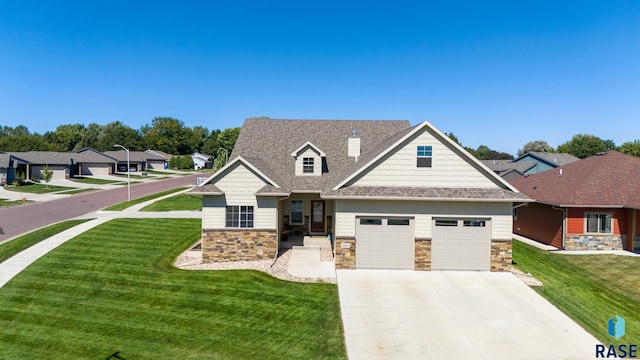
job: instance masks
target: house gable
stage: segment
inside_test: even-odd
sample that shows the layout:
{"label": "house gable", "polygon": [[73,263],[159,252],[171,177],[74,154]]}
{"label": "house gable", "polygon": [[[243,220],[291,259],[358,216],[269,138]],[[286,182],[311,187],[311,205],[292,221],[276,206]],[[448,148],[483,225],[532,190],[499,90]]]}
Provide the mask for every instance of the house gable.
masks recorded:
{"label": "house gable", "polygon": [[308,143],[307,145],[299,149],[291,155],[295,157],[295,176],[318,176],[322,175],[322,166],[325,154],[312,144]]}
{"label": "house gable", "polygon": [[407,187],[439,187],[502,188],[514,190],[511,186],[443,134],[437,130],[426,121],[397,142],[379,156],[368,163],[350,177],[338,185],[335,189],[344,186],[384,186]]}

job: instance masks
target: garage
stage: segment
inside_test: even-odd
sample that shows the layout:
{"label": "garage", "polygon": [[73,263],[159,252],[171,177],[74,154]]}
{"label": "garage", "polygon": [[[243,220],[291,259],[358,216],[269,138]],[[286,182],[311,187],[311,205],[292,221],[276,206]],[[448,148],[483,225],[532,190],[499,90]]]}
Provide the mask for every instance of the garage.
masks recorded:
{"label": "garage", "polygon": [[81,175],[103,176],[110,175],[111,171],[111,164],[91,163],[80,163],[81,169]]}
{"label": "garage", "polygon": [[34,176],[42,179],[42,175],[41,171],[46,167],[53,172],[52,180],[56,180],[65,179],[68,177],[68,168],[64,165],[31,165],[31,172],[30,176]]}
{"label": "garage", "polygon": [[361,216],[356,218],[356,268],[361,269],[414,269],[414,219],[405,217],[369,217]]}
{"label": "garage", "polygon": [[490,219],[467,219],[435,218],[432,224],[432,270],[482,270],[489,271],[491,259],[491,226]]}

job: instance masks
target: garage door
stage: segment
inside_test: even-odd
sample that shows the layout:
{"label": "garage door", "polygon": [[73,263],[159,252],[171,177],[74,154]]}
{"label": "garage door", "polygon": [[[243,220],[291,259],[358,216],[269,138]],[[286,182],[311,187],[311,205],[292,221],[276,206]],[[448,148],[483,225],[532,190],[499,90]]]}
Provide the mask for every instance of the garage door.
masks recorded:
{"label": "garage door", "polygon": [[414,222],[412,218],[380,217],[356,217],[356,268],[401,269],[414,269]]}
{"label": "garage door", "polygon": [[111,165],[112,164],[105,164],[87,163],[83,163],[82,165],[81,163],[82,169],[82,175],[86,175],[101,176],[110,175]]}
{"label": "garage door", "polygon": [[434,219],[432,230],[432,269],[437,270],[490,270],[491,240],[490,219]]}

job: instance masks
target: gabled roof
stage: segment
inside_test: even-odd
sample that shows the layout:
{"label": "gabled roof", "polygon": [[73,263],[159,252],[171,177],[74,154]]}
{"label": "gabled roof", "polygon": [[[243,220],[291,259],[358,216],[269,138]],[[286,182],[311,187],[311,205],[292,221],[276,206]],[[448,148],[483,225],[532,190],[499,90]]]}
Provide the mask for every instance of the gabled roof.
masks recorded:
{"label": "gabled roof", "polygon": [[640,158],[627,155],[612,150],[607,152],[561,166],[556,169],[515,179],[510,182],[523,193],[539,202],[565,207],[621,207],[640,208]]}
{"label": "gabled roof", "polygon": [[159,156],[167,160],[170,160],[174,155],[169,154],[165,152],[158,150],[147,149],[145,152],[150,154]]}
{"label": "gabled roof", "polygon": [[313,144],[309,141],[307,141],[302,145],[291,153],[291,156],[297,157],[300,151],[301,151],[308,146],[314,149],[321,157],[325,157],[326,155],[321,149]]}
{"label": "gabled roof", "polygon": [[501,177],[512,171],[516,171],[521,175],[536,165],[536,163],[523,161],[524,162],[514,162],[510,160],[481,160],[482,163]]}
{"label": "gabled roof", "polygon": [[193,157],[197,157],[208,161],[208,160],[213,157],[211,155],[203,154],[198,152],[194,152],[191,156]]}
{"label": "gabled roof", "polygon": [[[240,156],[238,156],[224,166],[195,188],[202,187],[208,185],[212,182],[219,178],[230,168],[234,166],[238,163],[244,164],[248,168],[257,174],[261,177],[271,185],[276,188],[280,187],[277,182],[272,179],[277,179],[275,175],[261,159],[250,158],[246,159]],[[267,173],[271,174],[273,177],[268,176]]]}
{"label": "gabled roof", "polygon": [[85,149],[85,151],[77,152],[62,152],[40,151],[18,152],[12,152],[10,154],[31,164],[54,165],[69,165],[73,163],[114,163],[113,159],[93,149]]}
{"label": "gabled roof", "polygon": [[528,152],[511,161],[516,163],[528,157],[531,157],[549,165],[553,167],[562,166],[580,160],[580,159],[572,155],[564,153],[537,152],[536,152]]}
{"label": "gabled roof", "polygon": [[[129,162],[146,162],[150,160],[154,161],[162,161],[166,160],[163,157],[149,153],[141,151],[129,151]],[[102,153],[120,162],[127,162],[127,154],[125,150],[115,150],[113,151],[106,151]]]}

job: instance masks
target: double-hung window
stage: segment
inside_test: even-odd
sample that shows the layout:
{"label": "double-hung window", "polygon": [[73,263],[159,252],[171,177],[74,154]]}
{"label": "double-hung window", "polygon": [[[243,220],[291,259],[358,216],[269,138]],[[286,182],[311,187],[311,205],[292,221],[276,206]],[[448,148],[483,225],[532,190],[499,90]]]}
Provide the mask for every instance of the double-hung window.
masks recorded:
{"label": "double-hung window", "polygon": [[313,174],[314,172],[314,158],[310,157],[307,157],[303,158],[303,173],[306,174]]}
{"label": "double-hung window", "polygon": [[298,225],[303,224],[303,201],[301,200],[292,200],[291,203],[291,224],[296,224]]}
{"label": "double-hung window", "polygon": [[229,228],[254,228],[254,206],[226,206],[226,221],[225,226]]}
{"label": "double-hung window", "polygon": [[417,167],[432,167],[432,146],[426,146],[421,145],[417,146]]}
{"label": "double-hung window", "polygon": [[588,233],[593,233],[612,234],[612,213],[585,213],[586,231]]}

